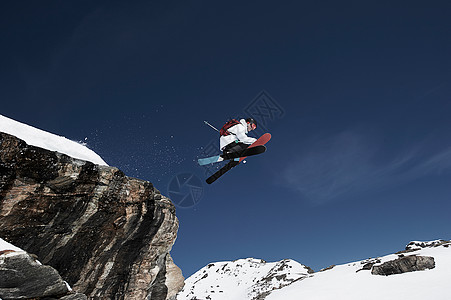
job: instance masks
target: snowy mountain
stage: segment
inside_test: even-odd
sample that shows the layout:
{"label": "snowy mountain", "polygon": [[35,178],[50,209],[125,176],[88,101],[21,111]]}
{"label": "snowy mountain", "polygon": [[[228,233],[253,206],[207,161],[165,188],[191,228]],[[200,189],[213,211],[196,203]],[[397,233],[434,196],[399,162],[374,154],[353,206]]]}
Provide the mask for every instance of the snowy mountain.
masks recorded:
{"label": "snowy mountain", "polygon": [[107,165],[105,161],[96,153],[88,148],[86,146],[61,136],[56,135],[30,126],[0,115],[0,131],[17,137],[23,140],[28,144],[52,151],[56,151],[70,156],[79,159],[92,162],[99,165]]}
{"label": "snowy mountain", "polygon": [[219,262],[210,264],[193,275],[185,281],[185,287],[179,295],[177,299],[188,299],[192,300],[197,299],[262,299],[273,290],[282,288],[302,279],[308,278],[313,271],[307,267],[300,264],[292,260],[283,260],[279,262],[272,263],[268,263],[262,260],[249,259],[242,259],[231,262]]}
{"label": "snowy mountain", "polygon": [[238,260],[233,262],[222,262],[210,264],[197,272],[185,281],[185,287],[178,296],[177,300],[198,300],[202,299],[217,300],[225,299],[230,300],[274,300],[307,299],[323,300],[338,299],[356,300],[365,299],[371,300],[390,299],[407,299],[411,300],[430,299],[451,299],[449,289],[451,281],[451,241],[437,240],[429,242],[412,242],[408,244],[405,250],[389,255],[330,267],[322,271],[314,273],[309,268],[291,260],[285,260],[275,263],[267,263],[261,260],[249,259]]}

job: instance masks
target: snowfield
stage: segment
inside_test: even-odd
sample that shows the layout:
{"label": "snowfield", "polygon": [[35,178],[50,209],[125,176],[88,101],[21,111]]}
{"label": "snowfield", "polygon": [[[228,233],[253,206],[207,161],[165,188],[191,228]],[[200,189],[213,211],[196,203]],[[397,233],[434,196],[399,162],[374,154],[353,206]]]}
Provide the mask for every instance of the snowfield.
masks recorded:
{"label": "snowfield", "polygon": [[[294,300],[303,299],[326,300],[342,299],[351,300],[396,300],[400,299],[417,300],[431,299],[438,300],[451,300],[451,242],[437,241],[431,242],[411,242],[408,246],[409,251],[389,255],[336,266],[327,270],[311,274],[306,267],[292,260],[284,260],[293,267],[280,268],[282,262],[276,263],[266,263],[253,259],[240,260],[233,262],[225,262],[210,264],[194,274],[186,280],[184,290],[178,295],[177,300],[207,299],[212,300],[255,300],[259,299],[272,300]],[[370,264],[379,266],[386,262],[413,255],[434,257],[435,268],[386,276],[382,275],[373,275],[370,268],[363,269]],[[274,276],[268,276],[270,268],[279,272]],[[262,285],[257,283],[267,283]]]}
{"label": "snowfield", "polygon": [[[319,300],[332,299],[346,299],[350,300],[357,299],[375,300],[386,299],[397,299],[422,300],[426,299],[443,300],[447,300],[451,299],[451,246],[447,247],[427,248],[408,253],[405,256],[412,255],[429,256],[434,257],[436,267],[433,269],[386,276],[376,275],[372,275],[370,270],[365,270],[359,271],[366,261],[337,266],[330,270],[317,273],[307,280],[294,283],[290,286],[272,293],[266,300],[311,299]],[[397,259],[398,255],[392,255],[385,256],[380,258],[381,263],[392,260]]]}
{"label": "snowfield", "polygon": [[92,162],[92,163],[100,165],[107,165],[105,161],[96,153],[88,148],[86,146],[61,136],[56,135],[30,126],[0,115],[0,131],[17,137],[23,140],[28,144],[52,151],[56,151],[70,156],[79,159]]}

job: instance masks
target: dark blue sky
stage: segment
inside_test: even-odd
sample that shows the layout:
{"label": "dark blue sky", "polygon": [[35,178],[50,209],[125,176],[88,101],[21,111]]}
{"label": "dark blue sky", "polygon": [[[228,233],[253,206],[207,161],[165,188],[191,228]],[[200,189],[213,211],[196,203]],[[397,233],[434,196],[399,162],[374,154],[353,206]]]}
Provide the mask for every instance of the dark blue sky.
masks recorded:
{"label": "dark blue sky", "polygon": [[[194,162],[218,135],[202,121],[220,126],[230,117],[245,117],[251,112],[262,111],[266,128],[273,136],[264,155],[250,159],[210,186],[204,185],[202,197],[195,207],[177,209],[180,225],[178,239],[171,253],[186,277],[212,261],[254,257],[270,261],[291,258],[316,269],[399,250],[411,240],[450,239],[451,121],[451,4],[447,1],[324,1],[304,3],[297,1],[208,2],[192,1],[46,1],[10,2],[0,4],[1,67],[0,72],[1,114],[47,131],[85,142],[111,165],[124,170],[127,175],[151,181],[164,194],[168,194],[168,183],[178,173],[190,173],[204,180],[204,170]],[[272,107],[281,109],[271,117],[259,98],[263,90]]]}

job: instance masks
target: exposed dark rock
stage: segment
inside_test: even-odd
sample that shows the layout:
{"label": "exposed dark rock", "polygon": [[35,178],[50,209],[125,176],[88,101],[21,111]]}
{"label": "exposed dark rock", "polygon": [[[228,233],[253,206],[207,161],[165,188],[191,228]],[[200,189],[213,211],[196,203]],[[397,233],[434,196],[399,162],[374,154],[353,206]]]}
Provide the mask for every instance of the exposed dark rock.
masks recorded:
{"label": "exposed dark rock", "polygon": [[56,297],[67,294],[69,290],[67,286],[61,277],[55,269],[49,266],[42,265],[27,254],[23,252],[11,252],[0,255],[0,298],[5,300],[10,299],[21,299],[47,297]]}
{"label": "exposed dark rock", "polygon": [[362,269],[357,270],[356,272],[362,271],[365,270],[371,270],[374,264],[375,263],[367,263],[363,265]]}
{"label": "exposed dark rock", "polygon": [[308,274],[314,274],[315,272],[311,267],[307,266],[305,266],[308,270]]}
{"label": "exposed dark rock", "polygon": [[322,269],[318,272],[322,272],[333,269],[336,265],[332,265],[330,266]]}
{"label": "exposed dark rock", "polygon": [[436,241],[421,242],[417,241],[413,241],[408,244],[404,250],[394,253],[399,255],[404,254],[411,253],[423,248],[430,248],[442,246],[444,247],[448,247],[451,245],[451,241],[443,240],[434,240]]}
{"label": "exposed dark rock", "polygon": [[411,255],[407,256],[383,263],[377,266],[373,266],[371,274],[376,275],[382,275],[386,276],[395,274],[399,274],[409,272],[426,270],[435,268],[435,262],[433,257],[421,256]]}
{"label": "exposed dark rock", "polygon": [[442,246],[442,245],[446,247],[450,245],[451,243],[451,241],[443,240],[434,240],[436,241],[423,242],[413,241],[409,243],[406,247],[406,251],[410,251],[408,250],[414,251],[423,248],[429,248]]}
{"label": "exposed dark rock", "polygon": [[53,267],[72,287],[74,291],[85,294],[91,299],[145,299],[151,295],[151,299],[170,299],[183,287],[183,278],[181,272],[173,262],[169,253],[176,238],[178,223],[173,204],[148,182],[128,177],[121,171],[113,167],[100,166],[58,153],[31,146],[13,136],[0,132],[0,237],[30,253],[35,253],[42,263]]}
{"label": "exposed dark rock", "polygon": [[357,272],[363,271],[366,270],[371,270],[374,264],[380,263],[381,262],[379,258],[370,258],[368,259],[363,261],[360,263],[364,266],[362,268],[356,271]]}

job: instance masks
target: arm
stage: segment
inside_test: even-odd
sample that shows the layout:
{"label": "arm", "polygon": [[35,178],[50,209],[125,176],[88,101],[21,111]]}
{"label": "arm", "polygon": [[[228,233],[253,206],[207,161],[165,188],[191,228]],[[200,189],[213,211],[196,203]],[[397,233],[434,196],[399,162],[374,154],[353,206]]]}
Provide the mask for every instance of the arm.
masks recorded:
{"label": "arm", "polygon": [[246,132],[246,128],[242,124],[238,124],[228,129],[228,131],[234,134],[239,141],[244,143],[247,144],[251,144],[255,142],[256,140],[257,139],[247,136]]}

